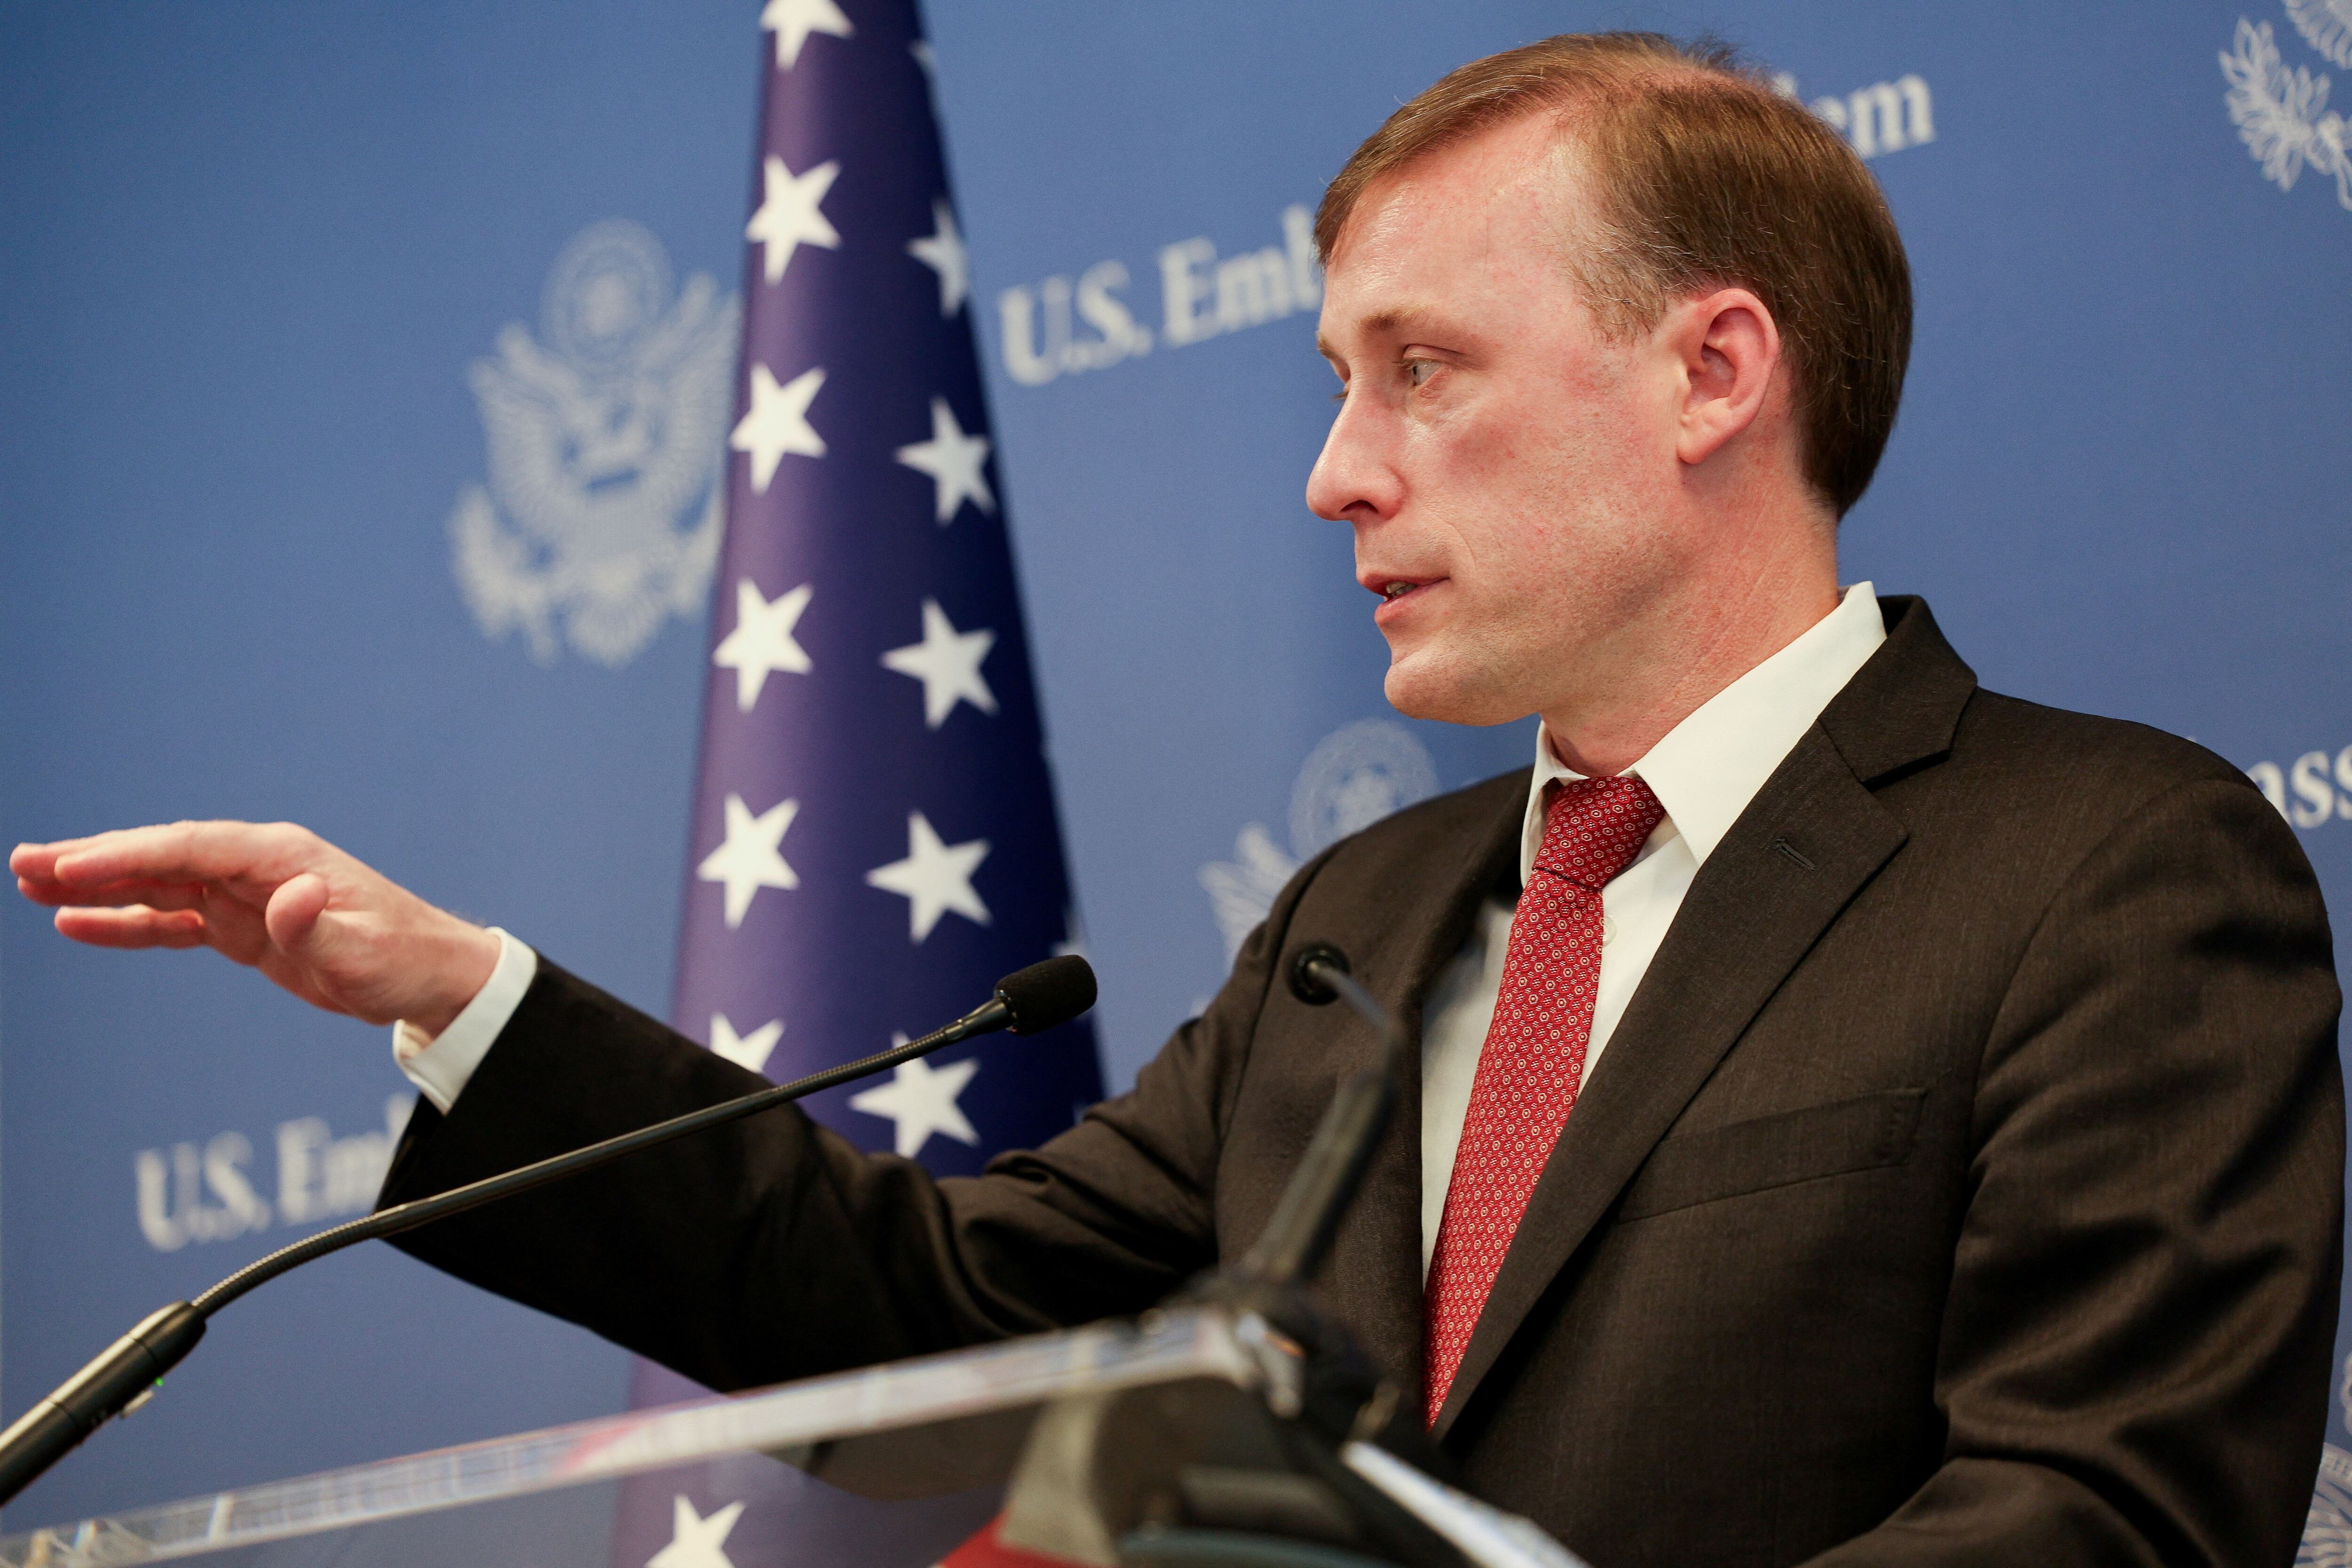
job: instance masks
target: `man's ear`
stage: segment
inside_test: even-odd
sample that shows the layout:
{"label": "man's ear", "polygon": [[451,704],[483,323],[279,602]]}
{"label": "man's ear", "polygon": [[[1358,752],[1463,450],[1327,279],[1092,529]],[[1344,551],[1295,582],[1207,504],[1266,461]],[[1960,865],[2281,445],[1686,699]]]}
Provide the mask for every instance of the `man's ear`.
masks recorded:
{"label": "man's ear", "polygon": [[1773,377],[1780,362],[1780,341],[1775,321],[1759,298],[1748,289],[1729,287],[1672,307],[1659,329],[1663,346],[1674,356],[1680,373],[1675,453],[1685,465],[1701,465],[1754,423],[1765,409]]}

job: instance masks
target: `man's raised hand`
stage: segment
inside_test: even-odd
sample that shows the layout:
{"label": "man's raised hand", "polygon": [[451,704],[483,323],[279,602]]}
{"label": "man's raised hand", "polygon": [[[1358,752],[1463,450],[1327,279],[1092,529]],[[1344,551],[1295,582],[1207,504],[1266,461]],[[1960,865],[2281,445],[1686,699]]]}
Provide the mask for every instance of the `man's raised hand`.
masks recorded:
{"label": "man's raised hand", "polygon": [[184,821],[15,848],[9,864],[24,896],[56,909],[55,925],[64,936],[90,945],[127,948],[211,946],[322,1009],[381,1024],[404,1019],[431,1035],[442,1031],[488,978],[499,952],[494,934],[433,906],[299,825]]}

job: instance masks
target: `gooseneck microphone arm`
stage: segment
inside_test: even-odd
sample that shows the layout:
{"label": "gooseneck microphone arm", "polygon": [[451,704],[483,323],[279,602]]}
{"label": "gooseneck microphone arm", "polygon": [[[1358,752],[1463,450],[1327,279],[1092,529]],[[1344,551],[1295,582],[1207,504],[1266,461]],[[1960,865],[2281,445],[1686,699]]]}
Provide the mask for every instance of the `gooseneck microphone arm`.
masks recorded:
{"label": "gooseneck microphone arm", "polygon": [[990,1032],[1037,1033],[1075,1019],[1094,1005],[1097,983],[1085,959],[1066,955],[1026,968],[1001,980],[989,1001],[940,1030],[888,1051],[645,1127],[436,1195],[385,1208],[306,1238],[249,1264],[194,1298],[157,1310],[0,1434],[0,1504],[12,1499],[105,1422],[142,1402],[160,1378],[202,1340],[207,1318],[230,1302],[295,1267],[361,1242],[398,1234],[609,1163],[625,1155],[756,1113]]}
{"label": "gooseneck microphone arm", "polygon": [[1359,1069],[1341,1082],[1265,1228],[1237,1265],[1236,1272],[1252,1282],[1288,1288],[1302,1283],[1320,1262],[1393,1111],[1399,1081],[1409,1066],[1408,1042],[1398,1019],[1350,975],[1347,956],[1328,943],[1313,943],[1295,954],[1286,970],[1289,988],[1298,999],[1318,1007],[1341,998],[1373,1028],[1381,1046],[1379,1065]]}

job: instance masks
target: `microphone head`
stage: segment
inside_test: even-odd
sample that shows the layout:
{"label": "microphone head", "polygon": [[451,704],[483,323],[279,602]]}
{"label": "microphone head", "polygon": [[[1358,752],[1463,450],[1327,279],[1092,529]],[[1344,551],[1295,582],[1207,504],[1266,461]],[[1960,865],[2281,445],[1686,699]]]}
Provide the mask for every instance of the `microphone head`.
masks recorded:
{"label": "microphone head", "polygon": [[1286,971],[1288,986],[1296,998],[1313,1006],[1327,1005],[1337,998],[1338,991],[1317,971],[1326,967],[1344,976],[1352,972],[1346,955],[1329,943],[1314,942],[1296,951]]}
{"label": "microphone head", "polygon": [[1066,954],[1024,968],[1002,979],[993,993],[1010,1014],[1009,1031],[1017,1035],[1034,1035],[1080,1017],[1095,1004],[1097,993],[1096,976],[1085,957]]}

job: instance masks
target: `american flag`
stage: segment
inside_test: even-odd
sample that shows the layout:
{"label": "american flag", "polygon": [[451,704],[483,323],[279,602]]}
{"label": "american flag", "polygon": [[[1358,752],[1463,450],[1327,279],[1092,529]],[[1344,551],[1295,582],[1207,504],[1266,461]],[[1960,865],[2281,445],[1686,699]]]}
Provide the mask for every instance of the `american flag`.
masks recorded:
{"label": "american flag", "polygon": [[[746,310],[674,1012],[679,1030],[778,1081],[887,1048],[977,1006],[1002,975],[1071,947],[1072,910],[971,323],[970,275],[933,112],[929,55],[913,0],[768,0],[760,18],[765,77],[745,277]],[[1049,1138],[1101,1093],[1096,1041],[1084,1021],[1008,1050],[983,1040],[804,1103],[814,1116],[863,1146],[915,1157],[937,1174],[975,1173],[994,1152]],[[814,1522],[807,1483],[762,1460],[775,1490],[765,1501],[714,1469],[699,1485],[633,1488],[615,1536],[615,1568],[763,1539],[781,1544]],[[634,1402],[656,1403],[690,1392],[669,1374],[641,1366]],[[906,1519],[904,1549],[924,1563],[940,1555],[940,1534]],[[950,1542],[978,1518],[968,1506],[940,1524]],[[803,1522],[761,1517],[771,1501]]]}

